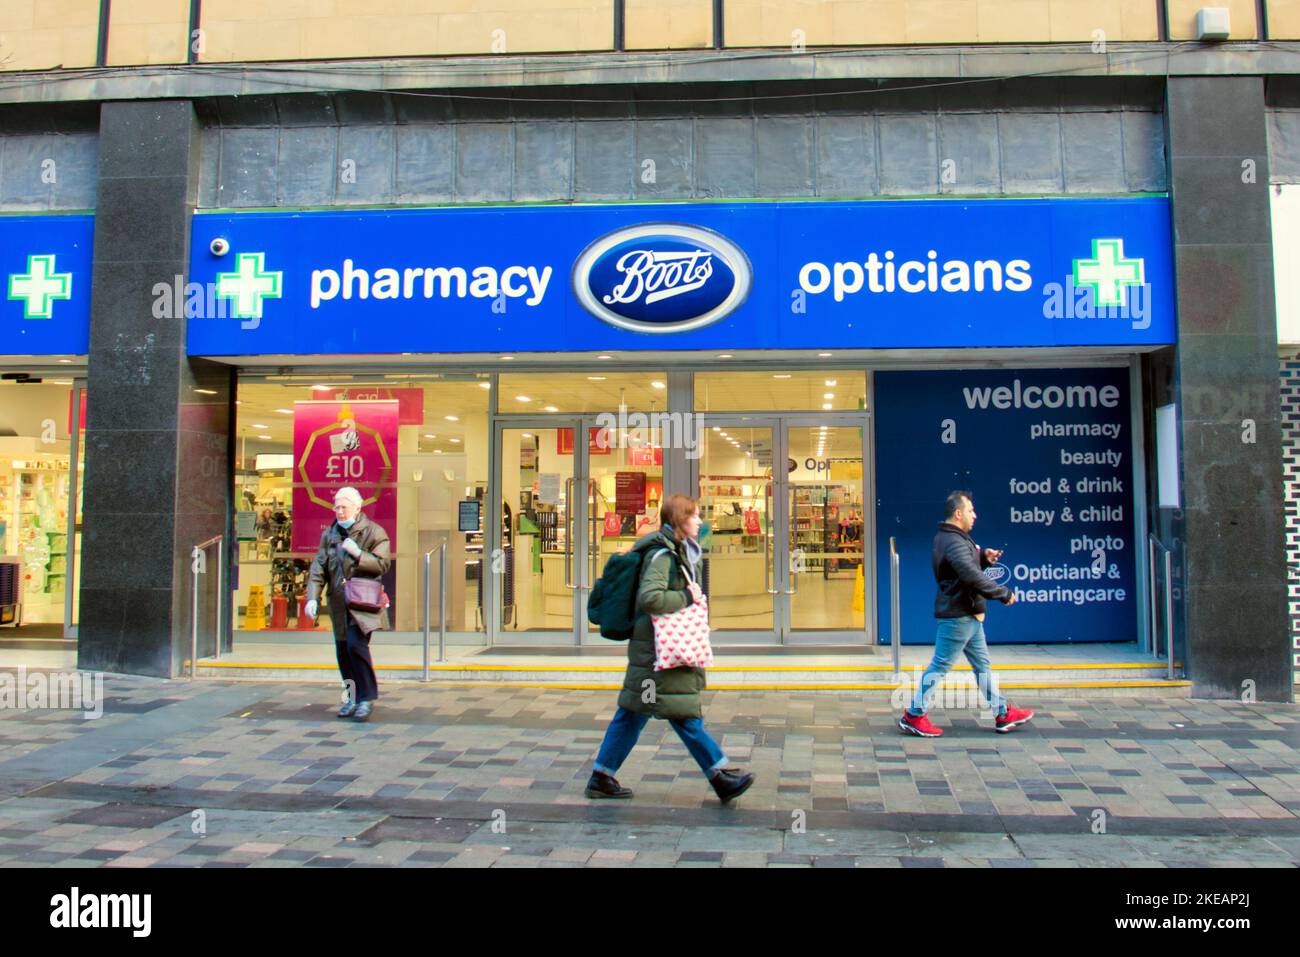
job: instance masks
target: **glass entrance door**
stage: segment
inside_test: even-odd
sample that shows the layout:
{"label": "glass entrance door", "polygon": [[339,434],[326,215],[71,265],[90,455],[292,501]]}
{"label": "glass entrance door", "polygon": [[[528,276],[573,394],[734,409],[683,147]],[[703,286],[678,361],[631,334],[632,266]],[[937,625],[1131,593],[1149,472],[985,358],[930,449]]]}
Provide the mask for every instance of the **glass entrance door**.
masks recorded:
{"label": "glass entrance door", "polygon": [[705,528],[701,538],[706,550],[705,582],[716,643],[722,644],[825,643],[868,644],[869,554],[864,545],[870,538],[869,490],[864,465],[868,414],[833,412],[822,415],[707,417],[697,487]]}
{"label": "glass entrance door", "polygon": [[495,518],[489,542],[490,555],[485,567],[494,610],[493,643],[503,644],[574,644],[578,614],[578,597],[584,565],[576,557],[585,554],[587,524],[581,502],[587,498],[582,478],[587,453],[586,444],[575,445],[574,438],[581,428],[581,419],[513,421],[507,426],[498,422],[494,445],[496,453]]}
{"label": "glass entrance door", "polygon": [[587,597],[611,555],[629,549],[636,539],[657,527],[664,486],[664,455],[655,430],[606,428],[595,416],[498,422],[496,444],[501,505],[492,538],[493,560],[488,565],[497,620],[491,636],[493,644],[599,644],[603,640],[586,618]]}
{"label": "glass entrance door", "polygon": [[783,422],[787,461],[785,497],[789,526],[789,550],[783,594],[785,601],[785,640],[866,640],[866,582],[872,579],[865,573],[867,504],[863,449],[866,425],[864,416],[791,421]]}

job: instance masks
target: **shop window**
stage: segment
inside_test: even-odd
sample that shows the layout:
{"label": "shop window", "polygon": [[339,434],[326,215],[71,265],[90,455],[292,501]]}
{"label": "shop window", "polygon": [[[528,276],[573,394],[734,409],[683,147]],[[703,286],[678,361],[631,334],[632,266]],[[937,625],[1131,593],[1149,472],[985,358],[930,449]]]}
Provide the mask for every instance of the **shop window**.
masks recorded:
{"label": "shop window", "polygon": [[[356,487],[367,501],[362,512],[384,526],[393,544],[394,565],[386,580],[393,630],[404,633],[423,629],[423,554],[445,544],[448,550],[447,631],[483,632],[483,522],[467,523],[466,516],[482,509],[488,495],[490,377],[472,374],[336,376],[322,373],[241,379],[238,389],[235,492],[239,568],[235,626],[239,632],[299,629],[298,608],[322,528],[329,526],[334,492],[347,484]],[[430,621],[438,625],[436,584]],[[328,628],[328,608],[323,606],[318,628]]]}
{"label": "shop window", "polygon": [[795,371],[774,370],[768,371],[698,372],[694,378],[695,412],[766,411],[844,411],[866,409],[866,377],[864,371]]}
{"label": "shop window", "polygon": [[632,372],[595,370],[579,373],[513,373],[501,375],[497,409],[500,414],[565,414],[616,411],[624,404],[630,410],[647,412],[667,410],[667,372]]}
{"label": "shop window", "polygon": [[[0,384],[0,625],[22,625],[13,636],[62,637],[77,621],[76,585],[80,554],[80,471],[72,468],[72,432],[78,425],[84,430],[84,419],[74,413],[73,404],[73,380],[13,374]],[[69,507],[77,509],[70,524]]]}

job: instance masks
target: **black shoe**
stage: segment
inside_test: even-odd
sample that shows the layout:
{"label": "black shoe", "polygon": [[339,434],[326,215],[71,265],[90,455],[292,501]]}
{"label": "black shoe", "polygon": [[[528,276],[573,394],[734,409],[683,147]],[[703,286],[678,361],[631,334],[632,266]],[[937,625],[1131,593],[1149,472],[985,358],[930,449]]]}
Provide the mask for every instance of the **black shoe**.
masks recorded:
{"label": "black shoe", "polygon": [[347,718],[352,716],[357,709],[357,703],[350,699],[342,704],[337,713],[337,718]]}
{"label": "black shoe", "polygon": [[740,796],[752,785],[755,779],[754,774],[735,769],[728,768],[720,771],[709,780],[711,784],[721,802],[726,803]]}
{"label": "black shoe", "polygon": [[593,770],[585,789],[585,796],[592,799],[606,798],[629,799],[633,797],[633,791],[628,788],[621,786],[613,776]]}
{"label": "black shoe", "polygon": [[363,722],[368,720],[373,710],[373,702],[368,700],[358,703],[352,716],[355,721]]}

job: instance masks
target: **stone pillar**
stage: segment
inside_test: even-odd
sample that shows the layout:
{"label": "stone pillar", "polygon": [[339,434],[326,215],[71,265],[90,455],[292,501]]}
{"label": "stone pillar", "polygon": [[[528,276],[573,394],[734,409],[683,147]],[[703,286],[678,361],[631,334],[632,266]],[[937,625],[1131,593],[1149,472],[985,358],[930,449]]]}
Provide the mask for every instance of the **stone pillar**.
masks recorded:
{"label": "stone pillar", "polygon": [[[197,195],[200,130],[190,101],[139,101],[102,103],[90,338],[78,664],[83,669],[175,677],[189,656],[191,612],[191,548],[218,533],[230,540],[230,453],[234,380],[232,368],[187,357],[183,304],[172,303],[171,318],[155,317],[159,287],[187,281],[191,216]],[[215,589],[209,581],[200,613],[210,635],[215,611]],[[209,551],[208,574],[216,573],[215,553]]]}
{"label": "stone pillar", "polygon": [[1167,89],[1167,119],[1177,285],[1178,339],[1174,375],[1180,422],[1183,494],[1181,515],[1157,517],[1180,539],[1183,576],[1179,596],[1187,671],[1197,696],[1239,698],[1250,688],[1259,700],[1291,701],[1292,679],[1288,630],[1276,324],[1274,301],[1264,79],[1257,76],[1170,77]]}

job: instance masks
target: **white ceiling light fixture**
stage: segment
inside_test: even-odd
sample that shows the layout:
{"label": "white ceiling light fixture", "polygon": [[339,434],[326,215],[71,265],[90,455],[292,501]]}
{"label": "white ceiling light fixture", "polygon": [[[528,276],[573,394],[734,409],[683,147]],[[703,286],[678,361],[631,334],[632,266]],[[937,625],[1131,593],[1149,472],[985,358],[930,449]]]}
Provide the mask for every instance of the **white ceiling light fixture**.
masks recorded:
{"label": "white ceiling light fixture", "polygon": [[278,408],[273,411],[282,414],[294,414],[293,410],[284,408]]}
{"label": "white ceiling light fixture", "polygon": [[490,390],[491,388],[491,382],[479,382],[478,385],[481,389]]}
{"label": "white ceiling light fixture", "polygon": [[551,413],[555,413],[559,411],[558,407],[552,405],[544,406],[544,410]]}
{"label": "white ceiling light fixture", "polygon": [[718,354],[715,358],[722,359],[730,359],[734,358],[734,355],[730,354]]}
{"label": "white ceiling light fixture", "polygon": [[458,422],[460,417],[453,415],[445,415],[444,418],[446,421],[453,422]]}
{"label": "white ceiling light fixture", "polygon": [[516,400],[523,403],[527,403],[532,401],[532,398],[526,395],[520,395],[516,396]]}
{"label": "white ceiling light fixture", "polygon": [[828,387],[833,387],[838,384],[836,379],[826,379],[824,384]]}
{"label": "white ceiling light fixture", "polygon": [[773,379],[788,379],[792,378],[792,374],[786,373],[782,373],[780,374],[773,374]]}
{"label": "white ceiling light fixture", "polygon": [[833,403],[823,403],[822,409],[827,410],[831,410],[833,407]]}
{"label": "white ceiling light fixture", "polygon": [[607,377],[603,376],[590,375],[586,377],[590,381],[606,381]]}
{"label": "white ceiling light fixture", "polygon": [[664,382],[657,380],[651,381],[651,387],[655,389],[660,390],[666,388],[666,384]]}

